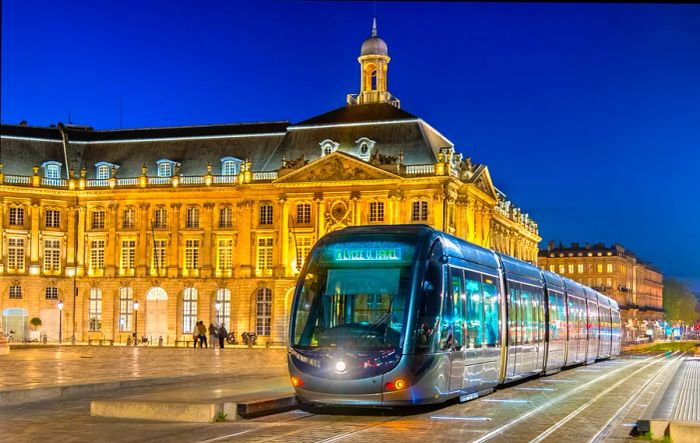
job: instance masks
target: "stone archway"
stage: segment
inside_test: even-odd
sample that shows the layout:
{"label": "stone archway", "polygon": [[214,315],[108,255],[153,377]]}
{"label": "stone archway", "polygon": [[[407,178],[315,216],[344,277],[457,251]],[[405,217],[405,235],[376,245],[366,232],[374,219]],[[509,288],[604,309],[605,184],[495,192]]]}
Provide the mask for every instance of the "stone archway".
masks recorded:
{"label": "stone archway", "polygon": [[146,298],[146,311],[145,334],[150,340],[158,340],[159,337],[166,339],[168,331],[168,311],[167,306],[168,296],[165,290],[160,287],[152,287],[148,292]]}

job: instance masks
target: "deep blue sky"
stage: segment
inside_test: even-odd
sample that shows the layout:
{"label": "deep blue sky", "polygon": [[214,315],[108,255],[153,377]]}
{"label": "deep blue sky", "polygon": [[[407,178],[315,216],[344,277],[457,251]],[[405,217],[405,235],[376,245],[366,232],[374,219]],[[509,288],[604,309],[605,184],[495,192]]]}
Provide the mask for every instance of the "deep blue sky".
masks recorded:
{"label": "deep blue sky", "polygon": [[[403,108],[425,119],[455,143],[459,151],[488,166],[496,185],[539,222],[544,247],[548,241],[620,243],[669,275],[684,278],[700,290],[700,153],[700,5],[405,3],[377,3],[379,35],[387,41],[390,55],[389,90],[401,99]],[[2,122],[45,125],[68,120],[102,129],[120,127],[120,100],[123,105],[123,127],[140,127],[273,120],[298,121],[343,105],[345,94],[359,89],[359,44],[369,35],[374,3],[324,2],[135,1],[50,1],[4,0],[2,14]]]}

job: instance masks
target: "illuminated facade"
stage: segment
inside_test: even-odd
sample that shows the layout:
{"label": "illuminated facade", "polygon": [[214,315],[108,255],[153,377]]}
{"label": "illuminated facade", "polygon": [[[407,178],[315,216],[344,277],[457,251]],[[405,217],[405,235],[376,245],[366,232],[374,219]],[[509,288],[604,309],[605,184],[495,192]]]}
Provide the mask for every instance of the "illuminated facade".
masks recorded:
{"label": "illuminated facade", "polygon": [[574,242],[570,247],[556,246],[550,241],[547,250],[540,250],[538,263],[541,268],[554,272],[591,287],[616,300],[620,307],[623,324],[623,340],[631,340],[650,331],[655,336],[662,333],[658,321],[664,319],[663,302],[663,275],[650,264],[642,262],[633,254],[620,245],[607,246],[600,244],[581,246]]}
{"label": "illuminated facade", "polygon": [[0,301],[5,329],[15,329],[20,338],[26,334],[27,319],[41,317],[43,330],[52,340],[58,336],[58,300],[63,300],[63,337],[124,342],[132,331],[155,338],[162,336],[167,345],[190,338],[194,322],[225,323],[231,332],[256,331],[263,341],[283,342],[294,281],[310,248],[324,233],[351,225],[372,224],[424,223],[534,263],[540,239],[536,223],[505,199],[492,183],[487,167],[460,155],[450,141],[423,120],[401,109],[387,89],[388,49],[373,28],[372,36],[362,45],[360,94],[347,96],[348,105],[296,124],[285,122],[98,131],[78,126],[39,127],[3,125],[0,176],[2,239],[0,243]]}

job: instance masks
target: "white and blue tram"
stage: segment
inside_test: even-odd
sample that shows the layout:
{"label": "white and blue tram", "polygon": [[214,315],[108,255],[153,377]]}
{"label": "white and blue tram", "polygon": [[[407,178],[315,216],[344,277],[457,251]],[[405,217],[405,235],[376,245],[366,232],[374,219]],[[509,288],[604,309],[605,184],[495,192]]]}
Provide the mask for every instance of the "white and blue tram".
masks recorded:
{"label": "white and blue tram", "polygon": [[312,250],[297,283],[290,318],[288,363],[291,380],[300,401],[313,404],[368,406],[393,406],[438,403],[457,397],[465,401],[492,392],[496,386],[527,377],[555,372],[565,367],[617,356],[620,351],[620,314],[616,302],[585,286],[511,257],[472,244],[424,225],[352,227],[331,233],[322,238]]}

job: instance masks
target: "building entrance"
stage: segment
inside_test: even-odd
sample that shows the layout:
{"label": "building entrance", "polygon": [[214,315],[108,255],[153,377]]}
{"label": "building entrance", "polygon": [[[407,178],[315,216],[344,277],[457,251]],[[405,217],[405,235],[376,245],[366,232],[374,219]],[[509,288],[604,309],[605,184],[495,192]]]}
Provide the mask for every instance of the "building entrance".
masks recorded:
{"label": "building entrance", "polygon": [[167,298],[167,294],[161,287],[153,287],[147,292],[146,309],[146,314],[145,335],[152,341],[158,341],[159,337],[163,337],[164,341],[167,341],[168,323]]}
{"label": "building entrance", "polygon": [[23,342],[27,338],[28,322],[26,309],[18,308],[8,308],[2,310],[2,322],[5,333],[10,334],[11,330],[13,332],[13,336],[12,340],[15,342]]}

